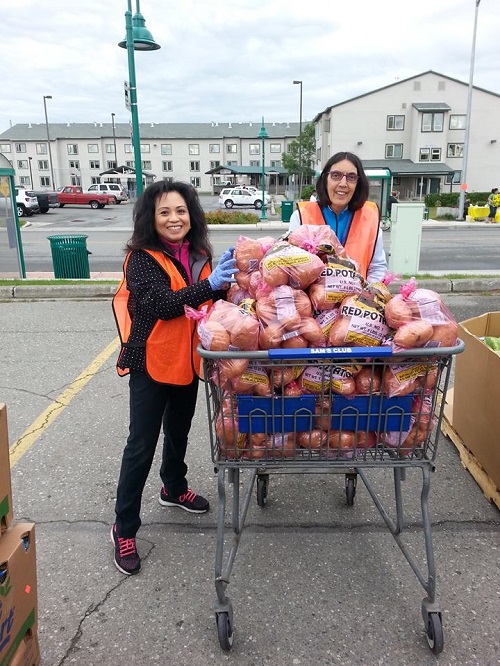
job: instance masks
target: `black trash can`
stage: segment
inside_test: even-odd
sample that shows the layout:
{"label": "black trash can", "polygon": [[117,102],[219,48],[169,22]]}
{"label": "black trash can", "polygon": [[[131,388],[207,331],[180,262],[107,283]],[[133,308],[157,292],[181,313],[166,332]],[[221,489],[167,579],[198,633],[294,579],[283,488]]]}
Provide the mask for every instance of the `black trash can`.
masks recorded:
{"label": "black trash can", "polygon": [[293,201],[283,201],[281,205],[281,221],[287,223],[289,222],[293,212]]}
{"label": "black trash can", "polygon": [[50,242],[53,264],[55,278],[70,279],[86,279],[90,278],[90,271],[88,257],[89,253],[86,244],[87,235],[55,235],[47,237]]}

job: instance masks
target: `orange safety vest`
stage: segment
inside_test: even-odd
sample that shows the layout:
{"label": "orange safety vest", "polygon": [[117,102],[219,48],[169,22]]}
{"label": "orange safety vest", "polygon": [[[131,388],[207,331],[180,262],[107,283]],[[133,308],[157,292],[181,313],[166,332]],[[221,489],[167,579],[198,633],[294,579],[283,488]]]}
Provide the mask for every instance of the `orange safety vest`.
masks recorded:
{"label": "orange safety vest", "polygon": [[[199,377],[201,360],[196,350],[199,341],[196,321],[183,316],[168,320],[157,320],[145,343],[146,372],[155,382],[177,385],[188,385],[193,381],[195,372]],[[118,362],[128,342],[133,325],[128,308],[130,293],[126,285],[126,269],[130,256],[129,252],[124,263],[124,276],[113,298],[113,309],[122,346]],[[154,258],[170,278],[172,290],[176,291],[187,286],[185,280],[171,259],[164,253],[160,251],[144,250]],[[211,273],[208,260],[200,273],[200,280],[207,278]],[[121,368],[117,366],[118,375],[123,376],[129,373],[129,368]],[[199,306],[210,305],[213,301],[209,301]]]}
{"label": "orange safety vest", "polygon": [[[374,252],[379,230],[379,212],[375,203],[368,201],[354,213],[348,233],[347,239],[344,246],[348,256],[355,260],[359,266],[359,271],[366,280],[368,271]],[[320,225],[327,224],[320,205],[314,202],[299,202],[298,207],[301,224]]]}

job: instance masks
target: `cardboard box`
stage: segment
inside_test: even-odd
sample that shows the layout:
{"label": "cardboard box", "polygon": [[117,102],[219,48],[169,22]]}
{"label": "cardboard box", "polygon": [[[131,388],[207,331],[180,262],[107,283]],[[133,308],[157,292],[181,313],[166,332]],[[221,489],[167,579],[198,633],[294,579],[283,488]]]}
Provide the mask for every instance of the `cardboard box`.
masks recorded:
{"label": "cardboard box", "polygon": [[10,666],[38,666],[40,663],[40,655],[38,637],[35,631],[29,629],[23,638],[10,663]]}
{"label": "cardboard box", "polygon": [[500,489],[500,356],[477,338],[481,336],[500,336],[500,312],[491,312],[459,323],[459,336],[465,343],[465,351],[456,356],[456,361],[451,424],[462,440],[465,447],[471,451],[495,485]]}
{"label": "cardboard box", "polygon": [[37,596],[36,573],[35,528],[33,523],[14,523],[4,534],[0,541],[0,666],[9,666],[29,630],[36,636],[37,630]]}
{"label": "cardboard box", "polygon": [[0,536],[9,526],[13,519],[12,503],[11,482],[7,420],[7,409],[5,404],[0,403]]}

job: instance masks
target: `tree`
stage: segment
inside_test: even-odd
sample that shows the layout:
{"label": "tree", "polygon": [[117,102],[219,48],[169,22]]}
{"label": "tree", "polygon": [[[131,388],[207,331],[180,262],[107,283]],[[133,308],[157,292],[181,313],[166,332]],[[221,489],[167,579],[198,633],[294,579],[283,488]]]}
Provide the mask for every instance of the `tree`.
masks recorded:
{"label": "tree", "polygon": [[[312,166],[315,158],[316,152],[315,127],[313,123],[308,123],[303,129],[300,143],[298,138],[293,140],[290,144],[290,151],[282,154],[282,163],[289,176],[296,175],[300,178],[300,171],[302,171],[302,183],[309,183],[316,173]],[[299,160],[299,148],[301,153],[301,160]]]}

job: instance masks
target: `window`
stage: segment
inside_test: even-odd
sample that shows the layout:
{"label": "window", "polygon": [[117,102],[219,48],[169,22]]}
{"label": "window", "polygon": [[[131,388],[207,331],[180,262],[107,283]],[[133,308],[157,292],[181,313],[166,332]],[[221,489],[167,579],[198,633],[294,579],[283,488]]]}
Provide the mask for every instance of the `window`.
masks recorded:
{"label": "window", "polygon": [[388,159],[393,158],[398,159],[402,158],[403,152],[403,144],[386,144],[385,149],[385,158]]}
{"label": "window", "polygon": [[250,160],[249,166],[252,167],[260,167],[261,163],[260,160]]}
{"label": "window", "polygon": [[226,147],[226,152],[229,153],[237,153],[237,144],[228,144]]}
{"label": "window", "polygon": [[331,119],[329,118],[325,118],[323,122],[323,129],[325,133],[326,133],[330,132],[331,126]]}
{"label": "window", "polygon": [[149,160],[142,160],[142,168],[146,170],[150,170],[151,168],[151,161]]}
{"label": "window", "polygon": [[164,155],[172,155],[172,145],[170,144],[161,144],[161,154]]}
{"label": "window", "polygon": [[170,183],[174,182],[174,178],[172,177],[164,177],[163,180],[164,181],[168,183]]}
{"label": "window", "polygon": [[98,144],[93,143],[91,144],[87,144],[88,153],[99,153],[99,148]]}
{"label": "window", "polygon": [[43,187],[50,187],[50,177],[46,176],[41,176],[40,179],[40,186]]}
{"label": "window", "polygon": [[81,179],[79,175],[73,174],[72,174],[70,178],[70,184],[76,186],[81,186]]}
{"label": "window", "polygon": [[387,117],[387,121],[386,130],[404,130],[404,126],[405,116],[403,115],[389,115]]}
{"label": "window", "polygon": [[260,155],[260,144],[250,144],[249,147],[249,154],[252,155]]}
{"label": "window", "polygon": [[127,161],[125,162],[125,166],[133,168],[135,168],[135,163],[132,159],[132,161]]}
{"label": "window", "polygon": [[48,152],[46,143],[36,143],[36,153],[40,155],[46,155]]}
{"label": "window", "polygon": [[27,187],[31,187],[31,180],[29,176],[20,176],[19,178],[20,184],[25,186]]}
{"label": "window", "polygon": [[200,171],[200,162],[198,161],[190,161],[189,164],[189,170],[192,171]]}
{"label": "window", "polygon": [[78,154],[78,145],[76,144],[67,144],[67,150],[68,154]]}
{"label": "window", "polygon": [[422,113],[422,119],[421,132],[442,132],[444,123],[444,115],[441,111],[436,113]]}
{"label": "window", "polygon": [[188,149],[189,155],[198,155],[200,154],[199,149],[199,144],[188,144]]}
{"label": "window", "polygon": [[100,161],[98,160],[90,160],[89,163],[89,168],[92,169],[100,169]]}
{"label": "window", "polygon": [[70,160],[69,163],[69,168],[72,169],[80,169],[80,165],[79,161]]}
{"label": "window", "polygon": [[28,160],[18,160],[17,163],[18,166],[16,167],[19,169],[28,169]]}
{"label": "window", "polygon": [[219,167],[221,165],[220,161],[210,161],[210,169],[213,169]]}
{"label": "window", "polygon": [[91,179],[91,184],[99,184],[100,182],[100,177],[94,176],[92,176]]}
{"label": "window", "polygon": [[281,144],[279,143],[271,143],[270,146],[270,152],[273,153],[281,153]]}
{"label": "window", "polygon": [[11,151],[11,145],[9,144],[0,144],[0,152],[3,153],[10,153]]}
{"label": "window", "polygon": [[26,147],[26,143],[15,143],[15,152],[20,153],[25,153],[27,152]]}
{"label": "window", "polygon": [[227,166],[238,166],[238,161],[234,161],[235,160],[231,161],[227,161]]}
{"label": "window", "polygon": [[173,162],[171,161],[162,161],[162,169],[163,171],[172,172],[173,170]]}
{"label": "window", "polygon": [[140,152],[143,153],[150,153],[150,144],[142,144],[141,142],[140,147]]}
{"label": "window", "polygon": [[466,127],[466,115],[450,115],[449,124],[449,130],[464,130]]}
{"label": "window", "polygon": [[440,161],[441,157],[441,148],[421,148],[419,152],[419,161]]}
{"label": "window", "polygon": [[209,144],[209,153],[220,153],[220,144]]}
{"label": "window", "polygon": [[448,158],[453,157],[463,157],[463,153],[464,145],[463,143],[451,143],[453,144],[448,144],[447,149],[447,156]]}
{"label": "window", "polygon": [[105,152],[108,154],[114,154],[115,152],[114,148],[114,144],[105,144]]}
{"label": "window", "polygon": [[38,160],[38,168],[40,171],[45,170],[49,171],[49,164],[48,160]]}
{"label": "window", "polygon": [[201,184],[201,179],[198,177],[191,177],[190,179],[190,183],[193,187],[198,188],[200,188]]}
{"label": "window", "polygon": [[461,171],[457,171],[449,173],[445,177],[445,184],[460,184],[461,182]]}
{"label": "window", "polygon": [[133,153],[133,148],[132,144],[125,144],[124,147],[124,152],[127,153]]}
{"label": "window", "polygon": [[270,162],[270,166],[275,168],[279,168],[283,165],[282,164],[281,160],[271,160]]}
{"label": "window", "polygon": [[107,167],[107,169],[114,169],[118,166],[117,161],[108,160],[106,163]]}
{"label": "window", "polygon": [[393,177],[393,181],[392,181],[394,186],[399,186],[401,185],[401,181],[400,177],[395,177],[397,176]]}

